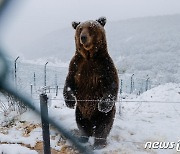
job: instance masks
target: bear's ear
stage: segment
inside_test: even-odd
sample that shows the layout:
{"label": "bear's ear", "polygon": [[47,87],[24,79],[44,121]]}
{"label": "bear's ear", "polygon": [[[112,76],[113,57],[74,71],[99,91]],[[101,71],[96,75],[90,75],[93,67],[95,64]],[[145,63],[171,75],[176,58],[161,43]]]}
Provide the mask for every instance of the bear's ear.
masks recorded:
{"label": "bear's ear", "polygon": [[77,27],[80,23],[81,22],[74,22],[76,21],[72,22],[72,26],[75,30]]}
{"label": "bear's ear", "polygon": [[103,27],[104,27],[106,23],[106,17],[101,17],[95,21],[99,22]]}

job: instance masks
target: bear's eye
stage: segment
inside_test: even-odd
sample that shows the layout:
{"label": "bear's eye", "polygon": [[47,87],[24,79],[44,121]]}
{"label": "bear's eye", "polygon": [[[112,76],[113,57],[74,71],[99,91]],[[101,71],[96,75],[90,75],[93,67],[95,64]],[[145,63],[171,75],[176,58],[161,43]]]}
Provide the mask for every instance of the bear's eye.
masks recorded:
{"label": "bear's eye", "polygon": [[90,25],[89,30],[92,31],[93,29],[92,25],[91,27]]}
{"label": "bear's eye", "polygon": [[79,27],[79,31],[82,31],[82,27]]}

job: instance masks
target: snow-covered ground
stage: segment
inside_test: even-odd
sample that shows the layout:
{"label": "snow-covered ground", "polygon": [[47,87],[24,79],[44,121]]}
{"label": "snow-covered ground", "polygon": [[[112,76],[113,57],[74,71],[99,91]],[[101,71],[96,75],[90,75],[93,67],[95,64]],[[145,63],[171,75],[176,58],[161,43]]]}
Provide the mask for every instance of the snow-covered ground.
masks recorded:
{"label": "snow-covered ground", "polygon": [[[116,154],[123,153],[127,154],[152,153],[172,154],[177,153],[176,146],[172,149],[145,149],[145,142],[175,142],[175,146],[180,139],[180,129],[179,125],[180,117],[180,84],[168,83],[164,85],[161,85],[146,92],[139,96],[126,94],[126,99],[119,98],[118,102],[116,103],[117,111],[114,124],[108,139],[108,143],[107,147],[101,150],[96,150],[97,153],[112,153]],[[17,117],[7,126],[0,127],[0,153],[15,154],[25,154],[42,153],[42,133],[41,129],[40,118],[31,111],[28,111]],[[57,122],[61,122],[65,127],[68,130],[76,134],[78,129],[77,128],[75,120],[75,110],[67,108],[64,104],[62,93],[60,91],[57,97],[51,95],[52,100],[49,103],[49,113]],[[50,127],[51,141],[51,146],[53,149],[53,153],[73,152],[70,148],[70,144],[52,127]],[[93,144],[93,138],[91,138],[86,146],[89,146]],[[3,117],[1,113],[1,118]]]}

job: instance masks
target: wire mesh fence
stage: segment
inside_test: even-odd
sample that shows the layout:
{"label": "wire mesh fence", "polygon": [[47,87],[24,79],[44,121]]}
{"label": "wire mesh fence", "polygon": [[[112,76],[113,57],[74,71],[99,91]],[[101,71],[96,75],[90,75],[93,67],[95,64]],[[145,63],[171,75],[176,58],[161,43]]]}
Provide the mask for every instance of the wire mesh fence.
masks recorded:
{"label": "wire mesh fence", "polygon": [[[51,125],[55,126],[60,133],[64,136],[82,153],[94,153],[93,151],[82,145],[81,145],[75,136],[71,135],[71,133],[66,130],[61,124],[54,121],[55,120],[46,115],[47,114],[42,111],[42,113],[39,108],[36,106],[32,104],[34,104],[32,100],[28,97],[17,91],[16,87],[15,87],[7,81],[7,71],[9,68],[9,64],[7,59],[6,58],[4,50],[3,51],[1,46],[0,51],[0,88],[1,92],[2,90],[13,96],[17,99],[25,104],[25,105],[34,110],[34,112],[38,113],[40,116],[40,112],[42,117],[42,118],[49,122]],[[8,0],[1,0],[0,3],[0,19],[2,19],[2,16],[6,13],[7,9],[7,7],[14,1]],[[15,76],[15,81],[16,83],[17,76]],[[1,26],[1,21],[3,20],[0,20],[0,24]],[[16,73],[15,75],[17,75]]]}
{"label": "wire mesh fence", "polygon": [[[20,57],[18,57],[13,61],[15,62],[10,62],[10,72],[8,76],[8,79],[15,85],[16,89],[24,92],[24,91],[34,99],[38,100],[39,99],[39,95],[44,92],[53,95],[53,96],[62,95],[63,91],[64,82],[68,71],[68,67],[55,66],[51,66],[48,62],[42,64],[34,64],[22,62]],[[148,75],[145,76],[145,78],[138,78],[135,74],[129,75],[127,75],[119,74],[119,98],[118,102],[123,102],[125,97],[124,98],[123,94],[132,94],[139,95],[155,86]],[[6,97],[9,103],[10,101],[11,103],[11,108],[14,104],[14,109],[17,109],[18,113],[22,113],[27,110],[26,106],[24,106],[22,102],[15,99],[13,99],[9,96],[10,97]],[[160,100],[156,100],[158,101],[151,101],[151,103],[167,103],[169,102],[164,102]],[[80,101],[93,101],[91,100],[77,100]],[[58,101],[60,101],[64,102],[64,100],[62,99]],[[5,105],[8,106],[5,108],[9,108],[9,105]],[[57,99],[58,98],[54,98],[53,100]],[[130,102],[134,102],[132,101],[130,100]],[[145,101],[140,101],[143,102]]]}
{"label": "wire mesh fence", "polygon": [[[15,82],[16,80],[17,82],[17,88],[20,89],[25,89],[29,94],[30,92],[30,85],[32,85],[34,89],[34,90],[45,86],[55,87],[57,85],[60,87],[62,87],[64,83],[61,82],[64,81],[68,70],[64,67],[50,66],[43,64],[42,65],[38,64],[34,65],[34,64],[20,62],[20,58],[16,66],[16,71],[12,64],[11,65],[11,72],[12,72],[9,76],[10,79]],[[15,75],[16,77],[18,79],[15,79]],[[13,74],[17,73],[16,74],[16,75]]]}
{"label": "wire mesh fence", "polygon": [[[41,65],[35,65],[24,63],[22,63],[19,58],[19,62],[17,62],[16,67],[16,72],[14,66],[11,62],[10,65],[11,67],[10,72],[11,72],[8,77],[8,79],[12,82],[15,87],[15,89],[21,91],[25,91],[30,95],[32,99],[38,102],[39,102],[39,96],[41,93],[45,93],[53,95],[53,96],[62,95],[63,91],[63,85],[62,81],[64,81],[67,73],[68,68],[66,67],[58,67],[46,66],[46,77],[45,74],[45,66]],[[149,77],[143,79],[137,78],[133,75],[129,75],[128,77],[120,78],[120,82],[119,93],[120,98],[116,102],[120,104],[119,110],[119,114],[121,115],[123,111],[123,103],[140,103],[137,107],[134,112],[137,112],[143,103],[172,103],[180,103],[180,102],[171,102],[158,100],[154,101],[144,101],[138,100],[136,101],[124,99],[122,98],[122,94],[125,93],[139,95],[145,91],[146,91],[152,87],[153,87]],[[17,111],[19,115],[20,114],[24,112],[27,108],[23,103],[23,101],[20,101],[11,95],[6,94],[4,99],[9,100],[7,101],[0,101],[0,107],[4,113],[8,114],[8,113],[9,108],[12,112],[14,110]],[[52,98],[49,98],[49,101],[60,101],[58,102],[64,103],[64,101],[63,97],[56,97]],[[76,100],[79,101],[100,101],[98,100]],[[127,141],[133,143],[135,143],[132,141]],[[8,102],[8,104],[3,103]],[[45,117],[48,118],[50,117]]]}
{"label": "wire mesh fence", "polygon": [[[51,64],[44,65],[47,63],[43,64],[33,64],[22,62],[20,58],[17,62],[16,67],[15,69],[14,66],[11,62],[11,74],[9,75],[9,79],[14,82],[18,89],[24,89],[29,95],[32,91],[31,87],[32,89],[33,87],[33,93],[40,88],[46,86],[50,88],[48,89],[56,89],[56,86],[61,89],[63,88],[65,79],[68,71],[68,67],[54,66],[49,65]],[[140,94],[148,90],[155,86],[157,85],[151,81],[150,77],[146,76],[145,78],[137,78],[135,74],[129,75],[119,74],[120,88],[119,86],[120,91],[118,92],[123,93],[127,93]]]}

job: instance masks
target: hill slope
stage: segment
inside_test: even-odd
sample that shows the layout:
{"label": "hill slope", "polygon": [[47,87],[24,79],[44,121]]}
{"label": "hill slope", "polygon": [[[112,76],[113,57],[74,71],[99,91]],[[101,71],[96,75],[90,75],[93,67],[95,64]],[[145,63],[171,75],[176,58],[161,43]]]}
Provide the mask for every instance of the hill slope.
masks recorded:
{"label": "hill slope", "polygon": [[[126,73],[131,74],[135,73],[136,76],[140,77],[144,77],[148,74],[154,81],[158,82],[159,80],[163,83],[170,82],[180,82],[180,69],[178,69],[180,66],[180,61],[179,63],[180,55],[180,15],[171,15],[169,16],[163,16],[153,17],[139,18],[120,21],[108,23],[105,27],[107,35],[108,46],[110,54],[114,60],[121,74],[122,73]],[[41,40],[32,45],[25,49],[28,58],[34,59],[37,58],[44,58],[51,57],[51,60],[55,58],[68,63],[73,55],[75,50],[74,39],[74,30],[70,27],[65,29],[53,32],[46,36]],[[32,51],[36,53],[36,56],[31,54]]]}

